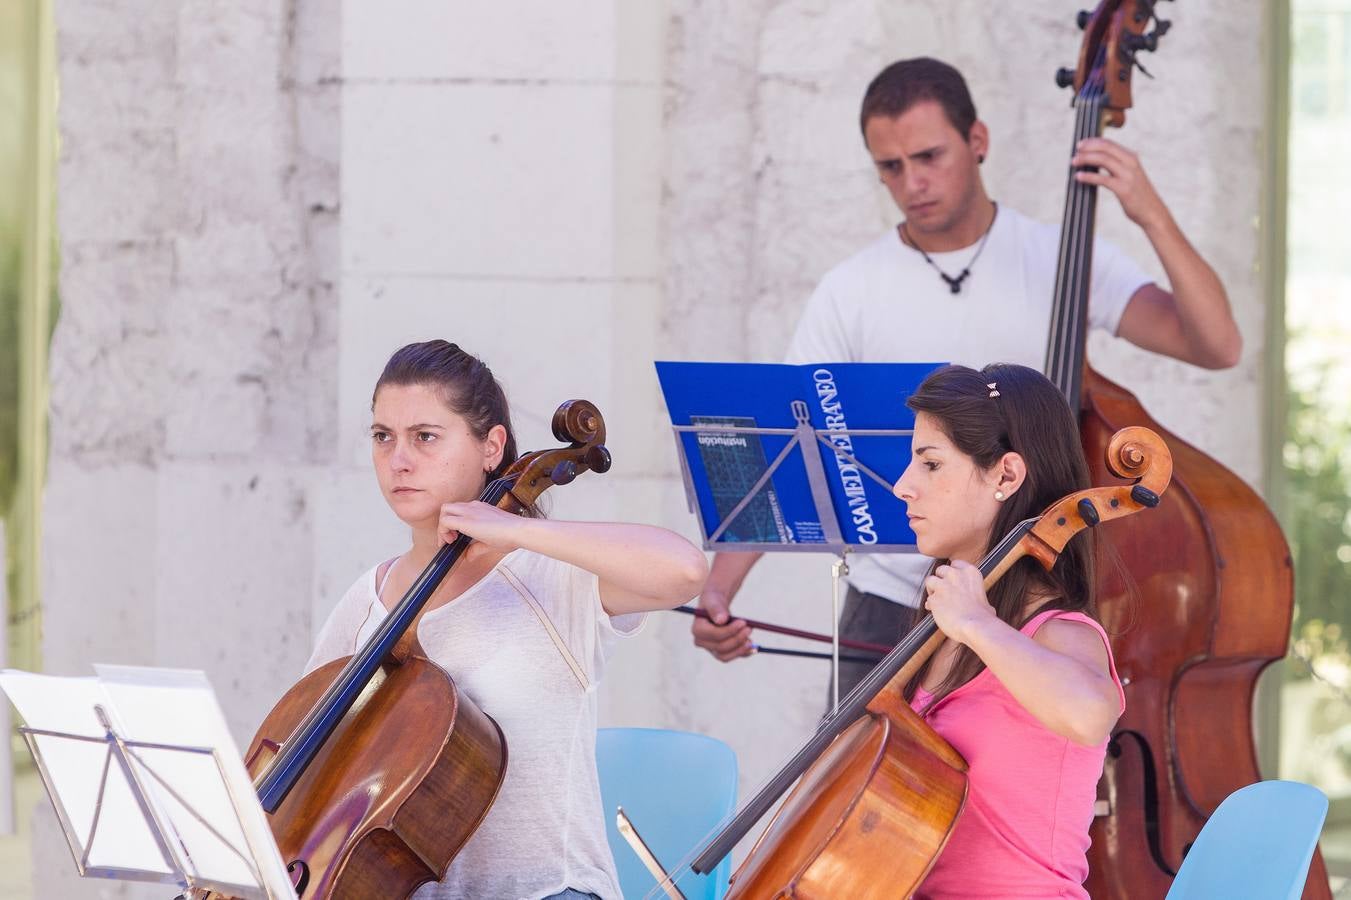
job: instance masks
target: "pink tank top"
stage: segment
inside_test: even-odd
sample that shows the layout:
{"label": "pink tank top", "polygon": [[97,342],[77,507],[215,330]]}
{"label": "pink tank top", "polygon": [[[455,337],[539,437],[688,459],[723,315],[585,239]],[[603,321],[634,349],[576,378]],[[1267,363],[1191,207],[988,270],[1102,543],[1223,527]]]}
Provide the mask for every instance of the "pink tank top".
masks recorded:
{"label": "pink tank top", "polygon": [[[987,668],[924,713],[925,721],[962,754],[969,764],[969,795],[946,847],[914,897],[921,898],[1089,898],[1082,885],[1088,873],[1086,855],[1098,781],[1102,771],[1106,745],[1084,746],[1051,732],[1022,707]],[[1110,673],[1125,709],[1125,700],[1106,634],[1100,625],[1082,613],[1051,610],[1037,614],[1019,630],[1031,637],[1051,617],[1088,624],[1100,634],[1107,648]],[[932,695],[920,687],[910,705],[922,711]]]}

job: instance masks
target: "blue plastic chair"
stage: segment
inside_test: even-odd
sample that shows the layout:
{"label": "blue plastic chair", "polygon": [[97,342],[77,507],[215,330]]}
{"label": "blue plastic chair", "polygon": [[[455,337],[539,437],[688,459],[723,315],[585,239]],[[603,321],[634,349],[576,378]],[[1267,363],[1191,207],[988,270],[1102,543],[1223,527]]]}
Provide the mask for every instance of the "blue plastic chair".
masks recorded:
{"label": "blue plastic chair", "polygon": [[1222,802],[1204,826],[1187,855],[1167,895],[1168,900],[1198,900],[1202,898],[1260,898],[1264,900],[1298,900],[1303,890],[1310,864],[1328,808],[1328,800],[1318,789],[1298,782],[1274,780],[1255,783],[1235,791]]}
{"label": "blue plastic chair", "polygon": [[[734,751],[722,741],[692,732],[639,728],[602,728],[597,733],[597,765],[609,843],[616,862],[622,894],[630,900],[645,897],[656,885],[656,881],[615,827],[615,808],[621,806],[662,866],[669,872],[735,807],[737,788],[737,763]],[[689,900],[718,900],[727,892],[730,876],[730,859],[725,859],[713,872],[698,877],[691,872],[676,882]]]}

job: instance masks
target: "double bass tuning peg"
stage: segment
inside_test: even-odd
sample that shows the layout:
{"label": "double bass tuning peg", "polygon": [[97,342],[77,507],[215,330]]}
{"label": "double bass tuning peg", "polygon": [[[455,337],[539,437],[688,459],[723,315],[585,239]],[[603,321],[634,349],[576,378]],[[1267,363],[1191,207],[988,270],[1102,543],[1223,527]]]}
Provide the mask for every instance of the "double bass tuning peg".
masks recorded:
{"label": "double bass tuning peg", "polygon": [[1055,80],[1058,87],[1063,88],[1070,87],[1074,84],[1075,71],[1069,68],[1061,67],[1056,71]]}
{"label": "double bass tuning peg", "polygon": [[1128,33],[1122,37],[1123,47],[1127,52],[1132,54],[1141,50],[1148,52],[1153,52],[1157,50],[1158,39],[1167,29],[1161,27],[1148,34],[1138,34]]}
{"label": "double bass tuning peg", "polygon": [[1081,30],[1085,29],[1087,25],[1091,20],[1092,16],[1091,11],[1080,9],[1076,15],[1076,21],[1077,27]]}

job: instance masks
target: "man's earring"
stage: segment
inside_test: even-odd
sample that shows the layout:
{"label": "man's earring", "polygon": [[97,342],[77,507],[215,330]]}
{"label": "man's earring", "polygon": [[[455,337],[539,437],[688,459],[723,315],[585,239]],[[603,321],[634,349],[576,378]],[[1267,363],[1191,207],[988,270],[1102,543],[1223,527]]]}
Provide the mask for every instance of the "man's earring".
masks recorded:
{"label": "man's earring", "polygon": [[978,164],[983,164],[985,157],[983,154],[978,154],[977,158],[978,162]]}
{"label": "man's earring", "polygon": [[1005,498],[1005,493],[1001,490],[996,490],[994,493],[994,498],[998,501],[1002,502]]}

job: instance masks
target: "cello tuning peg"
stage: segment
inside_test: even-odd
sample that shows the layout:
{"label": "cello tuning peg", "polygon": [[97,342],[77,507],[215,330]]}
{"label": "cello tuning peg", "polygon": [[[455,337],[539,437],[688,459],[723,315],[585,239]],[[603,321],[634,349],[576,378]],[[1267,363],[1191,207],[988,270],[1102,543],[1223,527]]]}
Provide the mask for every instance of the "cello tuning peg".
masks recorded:
{"label": "cello tuning peg", "polygon": [[1055,80],[1058,87],[1064,88],[1073,86],[1075,72],[1071,69],[1063,67],[1058,69],[1055,75]]}
{"label": "cello tuning peg", "polygon": [[1082,9],[1077,12],[1076,21],[1077,27],[1081,30],[1085,29],[1087,25],[1091,20],[1092,16],[1092,12]]}
{"label": "cello tuning peg", "polygon": [[599,474],[607,472],[610,468],[612,463],[611,455],[607,448],[602,445],[596,445],[586,452],[585,462],[591,470]]}
{"label": "cello tuning peg", "polygon": [[1091,499],[1087,498],[1083,498],[1078,502],[1077,507],[1079,514],[1082,519],[1090,528],[1098,525],[1100,521],[1100,517],[1098,512]]}
{"label": "cello tuning peg", "polygon": [[550,473],[550,479],[554,485],[566,485],[576,478],[578,474],[578,469],[576,463],[570,460],[565,460],[556,464]]}

